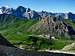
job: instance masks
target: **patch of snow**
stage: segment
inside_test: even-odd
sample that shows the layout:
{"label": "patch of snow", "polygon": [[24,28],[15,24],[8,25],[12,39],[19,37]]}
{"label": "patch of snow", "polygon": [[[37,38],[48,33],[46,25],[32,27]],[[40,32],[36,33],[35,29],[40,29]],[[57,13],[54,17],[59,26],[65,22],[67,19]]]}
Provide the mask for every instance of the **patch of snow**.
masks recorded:
{"label": "patch of snow", "polygon": [[0,14],[2,14],[1,8],[0,10]]}

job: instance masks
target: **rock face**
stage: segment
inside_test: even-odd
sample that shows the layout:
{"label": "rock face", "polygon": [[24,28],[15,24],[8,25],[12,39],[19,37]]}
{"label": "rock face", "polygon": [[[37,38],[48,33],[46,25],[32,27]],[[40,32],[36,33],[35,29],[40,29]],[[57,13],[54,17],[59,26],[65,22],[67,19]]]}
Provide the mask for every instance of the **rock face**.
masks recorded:
{"label": "rock face", "polygon": [[[50,16],[45,16],[47,17],[42,17],[42,19],[31,27],[29,30],[30,31],[32,31],[37,32],[35,31],[40,32],[45,35],[48,34],[50,34],[52,36],[57,36],[55,35],[62,36],[63,35],[64,37],[65,33],[67,33],[66,29],[67,30],[68,30],[65,25],[64,25],[62,20],[61,19],[61,18],[54,17]],[[34,29],[35,29],[35,30],[34,31]]]}

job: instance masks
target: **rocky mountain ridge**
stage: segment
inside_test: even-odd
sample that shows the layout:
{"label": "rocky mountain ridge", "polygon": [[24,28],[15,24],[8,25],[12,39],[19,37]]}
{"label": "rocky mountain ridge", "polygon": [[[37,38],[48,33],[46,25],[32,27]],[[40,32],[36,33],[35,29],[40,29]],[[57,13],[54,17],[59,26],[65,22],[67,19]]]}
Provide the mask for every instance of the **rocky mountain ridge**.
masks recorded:
{"label": "rocky mountain ridge", "polygon": [[17,7],[16,9],[7,7],[5,7],[4,6],[0,8],[0,14],[9,14],[15,16],[19,18],[23,18],[32,19],[30,18],[34,19],[38,19],[42,17],[43,15],[43,17],[48,16],[52,16],[59,17],[60,16],[62,20],[65,19],[69,19],[73,21],[75,21],[75,14],[71,13],[72,12],[66,13],[55,13],[43,11],[39,12],[34,10],[29,9],[31,8],[26,8],[22,6]]}

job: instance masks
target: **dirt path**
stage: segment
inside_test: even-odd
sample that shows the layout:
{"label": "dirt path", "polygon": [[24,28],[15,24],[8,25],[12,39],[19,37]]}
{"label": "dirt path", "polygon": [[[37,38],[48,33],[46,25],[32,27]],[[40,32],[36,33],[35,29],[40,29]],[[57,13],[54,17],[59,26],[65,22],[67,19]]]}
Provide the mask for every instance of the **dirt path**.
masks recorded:
{"label": "dirt path", "polygon": [[75,42],[73,43],[68,45],[63,48],[62,50],[67,51],[71,50],[75,48]]}
{"label": "dirt path", "polygon": [[43,51],[55,53],[60,53],[67,54],[71,54],[75,55],[75,52],[69,51],[57,50],[40,50],[38,51]]}

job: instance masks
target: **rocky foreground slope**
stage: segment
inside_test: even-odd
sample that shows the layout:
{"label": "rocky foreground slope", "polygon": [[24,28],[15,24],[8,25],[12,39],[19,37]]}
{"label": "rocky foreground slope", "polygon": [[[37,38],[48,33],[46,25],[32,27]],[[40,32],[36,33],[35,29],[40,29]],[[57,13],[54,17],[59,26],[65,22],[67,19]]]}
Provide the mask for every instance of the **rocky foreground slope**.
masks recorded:
{"label": "rocky foreground slope", "polygon": [[17,48],[11,44],[8,40],[3,37],[1,33],[0,35],[0,56],[69,56],[73,55],[74,56],[74,54],[70,54],[59,52],[61,53],[49,52],[45,51],[47,52],[44,51],[45,52],[41,51],[43,52],[32,51],[34,52],[31,51],[28,51],[22,50],[18,48]]}
{"label": "rocky foreground slope", "polygon": [[58,53],[48,52],[33,52],[35,51],[31,52],[25,51],[17,48],[4,46],[0,45],[0,56],[75,56],[74,54],[60,53],[62,52]]}

